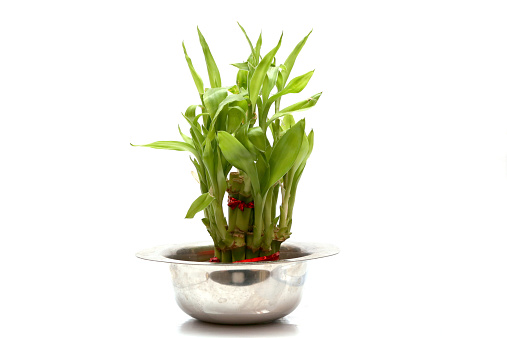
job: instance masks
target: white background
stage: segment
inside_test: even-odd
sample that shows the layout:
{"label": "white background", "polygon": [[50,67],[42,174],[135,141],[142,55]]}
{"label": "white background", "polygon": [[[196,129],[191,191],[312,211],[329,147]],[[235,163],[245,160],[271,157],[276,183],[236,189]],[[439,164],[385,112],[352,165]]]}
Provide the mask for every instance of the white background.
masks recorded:
{"label": "white background", "polygon": [[[2,1],[0,5],[0,261],[0,336],[5,337],[76,337],[273,336],[297,336],[374,337],[505,337],[507,333],[507,212],[507,99],[507,13],[504,1],[257,1],[249,3],[238,1],[86,1]],[[283,29],[284,39],[276,61],[282,63],[298,41],[313,28],[313,32],[295,64],[293,76],[317,69],[305,92],[283,98],[282,106],[324,91],[317,106],[305,114],[308,127],[315,130],[315,148],[301,182],[291,240],[331,242],[342,248],[340,255],[311,263],[303,303],[283,321],[264,326],[237,328],[205,325],[190,319],[174,303],[168,266],[135,259],[135,251],[157,245],[209,239],[200,221],[182,219],[199,190],[190,173],[188,154],[130,147],[129,142],[141,144],[162,140],[178,140],[177,123],[187,129],[180,113],[199,100],[181,49],[182,39],[205,84],[208,80],[195,26],[200,27],[219,66],[224,84],[235,83],[235,69],[228,64],[245,60],[250,51],[235,21],[240,21],[254,41],[263,29],[263,54],[274,47]]]}

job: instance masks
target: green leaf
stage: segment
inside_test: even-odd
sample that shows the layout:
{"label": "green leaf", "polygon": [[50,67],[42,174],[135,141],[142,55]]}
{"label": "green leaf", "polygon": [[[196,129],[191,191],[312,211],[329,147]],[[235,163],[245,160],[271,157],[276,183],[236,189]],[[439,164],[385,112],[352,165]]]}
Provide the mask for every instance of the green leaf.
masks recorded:
{"label": "green leaf", "polygon": [[272,186],[290,170],[294,163],[299,153],[303,139],[305,122],[304,119],[297,123],[294,127],[288,130],[274,146],[270,159],[269,158],[270,176],[263,187],[263,191],[267,191]]}
{"label": "green leaf", "polygon": [[256,55],[254,48],[246,32],[243,27],[238,23],[240,22],[237,22],[239,26],[243,32],[247,40],[251,50],[252,55]]}
{"label": "green leaf", "polygon": [[219,88],[212,88],[206,90],[203,96],[203,101],[207,111],[210,114],[211,118],[214,118],[216,112],[221,102],[226,98],[228,94],[228,90],[224,86]]}
{"label": "green leaf", "polygon": [[224,156],[231,164],[240,169],[245,170],[254,163],[254,157],[236,138],[228,133],[223,131],[219,131],[217,135],[220,149],[221,149]]}
{"label": "green leaf", "polygon": [[249,124],[243,124],[238,130],[235,135],[236,139],[254,156],[257,154],[257,150],[248,137]]}
{"label": "green leaf", "polygon": [[307,73],[297,77],[290,81],[288,85],[285,88],[269,98],[268,105],[269,105],[273,102],[278,98],[284,95],[291,93],[298,93],[302,91],[306,86],[311,78],[314,72],[315,71],[311,71]]}
{"label": "green leaf", "polygon": [[285,85],[285,81],[283,77],[284,70],[286,70],[285,64],[284,66],[283,64],[279,66],[279,74],[277,78],[276,86],[279,92],[280,91],[282,90],[284,85]]}
{"label": "green leaf", "polygon": [[206,174],[205,169],[201,167],[201,166],[197,160],[191,157],[190,158],[191,162],[193,163],[196,169],[199,181],[199,182],[201,193],[204,193],[209,191],[207,184]]}
{"label": "green leaf", "polygon": [[132,146],[151,147],[149,148],[159,149],[163,149],[181,151],[188,151],[195,155],[197,157],[198,155],[196,149],[192,146],[187,143],[178,141],[159,141],[144,145],[135,145],[131,144]]}
{"label": "green leaf", "polygon": [[304,159],[299,166],[296,171],[294,175],[291,191],[291,194],[295,194],[298,183],[305,168],[306,164],[306,163],[312,152],[314,143],[314,133],[312,129],[307,138],[308,140],[308,150]]}
{"label": "green leaf", "polygon": [[210,184],[213,188],[215,197],[219,192],[217,187],[216,164],[216,154],[209,139],[206,139],[205,147],[204,147],[202,160],[204,165],[209,173],[209,177],[211,180]]}
{"label": "green leaf", "polygon": [[264,57],[255,70],[253,74],[250,82],[249,95],[252,106],[252,109],[254,109],[257,102],[257,99],[259,95],[259,92],[267,72],[276,53],[280,47],[282,41],[283,33],[276,47],[274,48]]}
{"label": "green leaf", "polygon": [[248,138],[257,149],[263,152],[266,150],[266,146],[268,142],[268,141],[265,134],[262,129],[263,128],[257,127],[253,127],[255,128],[250,128],[248,131]]}
{"label": "green leaf", "polygon": [[278,67],[270,67],[268,71],[267,72],[262,88],[262,98],[263,102],[267,102],[269,97],[270,92],[271,92],[275,85],[278,77]]}
{"label": "green leaf", "polygon": [[199,105],[190,105],[185,112],[185,116],[189,118],[194,118],[195,116],[195,111],[198,106]]}
{"label": "green leaf", "polygon": [[245,70],[248,71],[249,69],[248,63],[246,62],[242,62],[244,63],[237,63],[231,64],[231,65],[236,67],[241,70]]}
{"label": "green leaf", "polygon": [[202,79],[195,70],[194,68],[191,60],[187,53],[184,43],[182,41],[182,45],[186,60],[191,73],[193,79],[198,91],[201,96],[204,92],[204,88]]}
{"label": "green leaf", "polygon": [[322,94],[322,92],[314,95],[307,99],[294,104],[287,107],[281,110],[280,113],[285,112],[294,112],[310,108],[316,105]]}
{"label": "green leaf", "polygon": [[244,109],[243,109],[239,106],[233,105],[235,106],[230,106],[229,109],[227,116],[227,125],[226,129],[228,133],[233,134],[236,132],[241,125],[242,122],[245,118],[246,114]]}
{"label": "green leaf", "polygon": [[248,86],[248,78],[249,72],[245,70],[239,70],[237,74],[236,82],[238,87],[243,89],[246,90]]}
{"label": "green leaf", "polygon": [[258,179],[257,172],[254,163],[255,158],[253,156],[236,138],[228,133],[223,131],[219,131],[217,135],[219,146],[223,154],[227,161],[237,168],[245,171],[251,180],[253,189],[257,192],[261,191],[260,190],[260,185]]}
{"label": "green leaf", "polygon": [[[220,113],[226,105],[231,103],[236,102],[246,101],[245,97],[239,94],[233,94],[228,96],[223,100],[220,103],[213,118],[212,124],[215,123],[215,122],[218,117]],[[246,114],[245,117],[246,119]]]}
{"label": "green leaf", "polygon": [[218,196],[218,201],[222,201],[226,191],[227,187],[227,185],[224,173],[224,169],[223,162],[226,162],[224,158],[222,161],[222,158],[220,154],[220,152],[217,148],[217,169],[216,173],[217,179]]}
{"label": "green leaf", "polygon": [[291,53],[287,58],[285,62],[284,61],[285,70],[282,70],[283,80],[283,86],[285,85],[287,81],[294,64],[297,57],[299,53],[305,44],[310,34],[311,34],[313,30],[299,42]]}
{"label": "green leaf", "polygon": [[179,125],[178,124],[178,129],[181,136],[184,141],[188,144],[192,146],[194,145],[192,138],[188,137],[187,135],[183,134]]}
{"label": "green leaf", "polygon": [[[201,144],[204,140],[204,136],[202,134],[200,129],[196,123],[194,123],[194,120],[182,114],[183,116],[191,126],[191,134],[194,135],[194,133],[198,141],[197,143]],[[199,117],[195,117],[196,120]]]}
{"label": "green leaf", "polygon": [[288,113],[288,114],[284,116],[282,124],[281,123],[282,130],[287,130],[293,127],[296,123],[294,118],[292,114]]}
{"label": "green leaf", "polygon": [[308,138],[304,132],[303,133],[303,140],[297,157],[291,169],[290,170],[291,175],[295,175],[294,174],[298,168],[299,168],[303,161],[305,161],[307,155],[309,150],[309,142]]}
{"label": "green leaf", "polygon": [[238,86],[236,85],[229,87],[228,90],[230,93],[235,94],[239,94],[240,91]]}
{"label": "green leaf", "polygon": [[308,152],[305,160],[307,160],[311,154],[313,150],[314,140],[314,133],[313,129],[312,129],[308,136],[309,146],[309,150]]}
{"label": "green leaf", "polygon": [[211,203],[215,198],[208,193],[204,193],[195,200],[191,205],[185,217],[186,218],[193,218],[197,212],[199,212],[203,210],[211,204]]}
{"label": "green leaf", "polygon": [[309,109],[315,105],[319,99],[322,93],[323,92],[316,94],[309,98],[305,100],[299,102],[287,107],[275,114],[268,120],[267,125],[269,125],[274,121],[279,118],[288,114],[293,114],[291,113],[303,111]]}
{"label": "green leaf", "polygon": [[258,159],[255,164],[257,171],[258,175],[261,179],[261,183],[264,183],[269,177],[270,173],[269,169],[270,171],[269,165],[266,159],[263,155],[262,155],[258,157]]}
{"label": "green leaf", "polygon": [[258,39],[256,43],[255,52],[254,54],[256,63],[255,65],[257,65],[259,62],[260,52],[262,44],[262,32],[261,32]]}
{"label": "green leaf", "polygon": [[221,80],[219,71],[205,39],[197,27],[200,43],[202,47],[206,62],[210,82],[211,88],[216,88],[221,87]]}

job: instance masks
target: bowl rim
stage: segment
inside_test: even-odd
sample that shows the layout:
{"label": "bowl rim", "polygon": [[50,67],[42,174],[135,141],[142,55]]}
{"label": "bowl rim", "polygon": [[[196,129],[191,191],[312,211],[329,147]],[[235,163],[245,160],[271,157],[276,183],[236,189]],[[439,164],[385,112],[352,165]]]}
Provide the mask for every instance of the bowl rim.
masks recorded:
{"label": "bowl rim", "polygon": [[136,256],[141,259],[158,262],[177,264],[194,265],[204,265],[237,266],[247,265],[270,264],[280,264],[294,262],[301,262],[335,255],[339,253],[340,249],[333,244],[327,243],[301,242],[295,242],[291,241],[288,243],[283,243],[281,248],[288,248],[292,247],[300,250],[308,254],[303,256],[275,261],[245,262],[239,263],[211,263],[208,261],[194,261],[180,260],[167,257],[168,256],[175,255],[179,250],[192,248],[195,247],[208,247],[213,248],[213,243],[207,242],[196,242],[176,244],[169,244],[156,246],[151,248],[142,250],[136,253]]}

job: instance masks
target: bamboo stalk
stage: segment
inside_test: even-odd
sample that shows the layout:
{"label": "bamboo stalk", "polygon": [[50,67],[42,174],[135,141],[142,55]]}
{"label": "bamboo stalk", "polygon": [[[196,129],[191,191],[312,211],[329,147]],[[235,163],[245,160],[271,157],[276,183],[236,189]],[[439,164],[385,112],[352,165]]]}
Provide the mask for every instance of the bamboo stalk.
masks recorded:
{"label": "bamboo stalk", "polygon": [[246,249],[245,233],[241,231],[236,231],[233,235],[235,242],[234,240],[234,246],[232,250],[232,260],[233,262],[243,260],[245,259]]}
{"label": "bamboo stalk", "polygon": [[227,249],[223,251],[222,250],[220,262],[225,263],[231,263],[232,261],[232,251],[229,249]]}
{"label": "bamboo stalk", "polygon": [[246,250],[245,255],[246,259],[256,258],[259,257],[259,251],[261,250],[255,250],[254,252],[253,246],[254,236],[253,232],[248,232],[246,235]]}

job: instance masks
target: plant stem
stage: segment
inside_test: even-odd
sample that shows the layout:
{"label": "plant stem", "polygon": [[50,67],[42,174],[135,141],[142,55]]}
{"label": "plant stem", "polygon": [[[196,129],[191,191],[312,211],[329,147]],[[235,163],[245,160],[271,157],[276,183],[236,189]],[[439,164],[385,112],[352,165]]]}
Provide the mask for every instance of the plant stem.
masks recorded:
{"label": "plant stem", "polygon": [[222,251],[216,246],[215,246],[214,250],[214,254],[216,258],[218,258],[220,261],[222,256],[221,253]]}
{"label": "plant stem", "polygon": [[283,241],[273,240],[271,246],[271,252],[270,250],[269,254],[273,254],[279,251],[280,251],[280,247]]}
{"label": "plant stem", "polygon": [[287,225],[288,206],[291,193],[291,189],[293,176],[290,171],[283,177],[284,192],[282,195],[282,204],[280,210],[280,228],[286,227]]}
{"label": "plant stem", "polygon": [[255,223],[254,226],[254,235],[252,247],[253,250],[256,251],[260,248],[262,239],[262,235],[264,230],[264,225],[263,210],[266,194],[263,198],[260,193],[255,194],[254,202]]}
{"label": "plant stem", "polygon": [[245,258],[246,246],[245,237],[245,233],[240,231],[236,231],[233,235],[234,239],[234,243],[232,251],[232,260],[233,262],[246,259]]}
{"label": "plant stem", "polygon": [[262,246],[263,251],[271,251],[271,242],[274,235],[273,230],[274,232],[273,225],[274,227],[273,220],[271,217],[272,213],[272,206],[273,186],[268,191],[266,197],[266,201],[265,199],[263,214],[264,212],[264,225],[265,229],[264,234]]}
{"label": "plant stem", "polygon": [[225,245],[228,246],[232,245],[233,241],[232,235],[231,234],[227,232],[227,223],[224,216],[223,212],[222,205],[218,203],[217,199],[213,200],[212,204],[214,208],[215,219],[217,227],[216,229],[220,237],[224,242]]}
{"label": "plant stem", "polygon": [[232,252],[233,251],[225,249],[227,250],[222,251],[220,262],[225,263],[231,263],[232,261]]}

